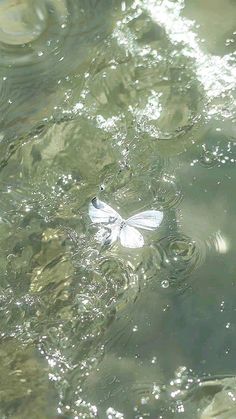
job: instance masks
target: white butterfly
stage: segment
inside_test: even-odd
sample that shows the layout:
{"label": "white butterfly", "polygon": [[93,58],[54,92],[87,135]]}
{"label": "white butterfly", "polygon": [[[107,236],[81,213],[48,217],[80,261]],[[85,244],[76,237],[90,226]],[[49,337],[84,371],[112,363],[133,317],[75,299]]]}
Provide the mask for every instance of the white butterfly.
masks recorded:
{"label": "white butterfly", "polygon": [[104,226],[97,234],[97,238],[104,244],[111,244],[119,238],[122,245],[129,248],[138,248],[143,247],[144,243],[143,235],[135,228],[139,228],[147,230],[154,230],[159,226],[163,218],[163,214],[161,211],[153,210],[141,212],[125,220],[112,208],[108,205],[94,197],[89,205],[89,215],[93,223],[103,224]]}

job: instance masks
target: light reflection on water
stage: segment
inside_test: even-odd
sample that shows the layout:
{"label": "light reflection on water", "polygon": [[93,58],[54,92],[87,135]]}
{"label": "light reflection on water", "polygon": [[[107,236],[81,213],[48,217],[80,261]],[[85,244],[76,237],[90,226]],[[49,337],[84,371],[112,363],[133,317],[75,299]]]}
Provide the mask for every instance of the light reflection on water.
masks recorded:
{"label": "light reflection on water", "polygon": [[[235,418],[235,285],[234,274],[235,210],[234,189],[235,141],[234,112],[235,62],[233,21],[230,17],[235,7],[231,1],[214,3],[214,12],[204,3],[197,11],[193,2],[151,1],[53,1],[39,3],[43,9],[36,32],[30,31],[38,14],[32,11],[18,41],[14,32],[22,23],[20,19],[11,27],[12,33],[0,38],[1,60],[1,160],[0,251],[1,385],[0,413],[3,418],[108,418],[217,418],[220,411],[221,419]],[[163,210],[165,220],[158,231],[147,236],[148,245],[141,249],[124,249],[118,243],[112,247],[102,247],[97,244],[88,214],[88,202],[96,195],[126,216],[152,208]],[[206,30],[206,15],[210,22],[212,12],[218,24],[213,35]],[[18,6],[30,7],[28,3],[18,2]]]}

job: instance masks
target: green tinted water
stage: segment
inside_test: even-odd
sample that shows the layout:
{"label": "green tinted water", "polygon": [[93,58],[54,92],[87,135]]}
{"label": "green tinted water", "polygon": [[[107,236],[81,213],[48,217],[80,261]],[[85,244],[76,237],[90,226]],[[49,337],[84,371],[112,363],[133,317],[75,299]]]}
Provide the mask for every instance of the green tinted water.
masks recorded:
{"label": "green tinted water", "polygon": [[[235,356],[236,342],[235,220],[236,202],[234,197],[236,176],[235,87],[235,4],[234,0],[185,1],[104,1],[51,1],[38,4],[41,14],[31,9],[32,4],[19,2],[31,18],[22,26],[21,17],[15,27],[16,14],[8,35],[0,33],[1,71],[0,256],[0,417],[18,419],[136,418],[183,419],[236,418]],[[117,245],[102,248],[95,238],[96,231],[88,216],[88,204],[95,195],[118,210],[125,217],[143,210],[156,209],[164,211],[164,221],[157,231],[145,234],[145,248],[127,249]],[[4,7],[0,12],[1,29],[6,18]],[[38,19],[37,32],[31,28]]]}

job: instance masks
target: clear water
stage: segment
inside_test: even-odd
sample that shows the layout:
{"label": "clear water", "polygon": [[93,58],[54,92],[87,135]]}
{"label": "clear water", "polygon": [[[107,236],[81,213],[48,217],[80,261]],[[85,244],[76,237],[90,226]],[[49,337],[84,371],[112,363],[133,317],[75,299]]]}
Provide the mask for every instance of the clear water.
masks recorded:
{"label": "clear water", "polygon": [[[236,419],[235,353],[236,347],[235,215],[236,149],[235,113],[235,30],[236,4],[234,0],[182,1],[160,0],[100,1],[90,0],[54,0],[31,3],[10,1],[0,4],[1,161],[0,166],[0,317],[0,415],[2,419],[152,418],[157,419]],[[164,221],[157,231],[145,235],[146,246],[141,249],[126,249],[118,245],[102,248],[95,240],[95,229],[88,218],[88,204],[95,195],[127,216],[146,209],[164,210]]]}

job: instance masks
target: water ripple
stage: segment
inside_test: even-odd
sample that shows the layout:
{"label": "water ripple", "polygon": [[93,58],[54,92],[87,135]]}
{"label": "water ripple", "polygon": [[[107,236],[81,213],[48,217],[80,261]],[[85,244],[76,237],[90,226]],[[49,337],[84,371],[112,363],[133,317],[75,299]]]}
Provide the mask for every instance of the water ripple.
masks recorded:
{"label": "water ripple", "polygon": [[166,287],[167,283],[181,288],[192,272],[196,270],[204,261],[206,256],[206,247],[200,242],[193,240],[189,237],[181,233],[167,236],[163,238],[158,242],[157,247],[160,257],[161,267],[164,271],[166,279],[164,280],[169,282],[162,282],[162,286]]}
{"label": "water ripple", "polygon": [[177,413],[185,413],[189,417],[198,417],[201,419],[208,419],[218,417],[225,419],[235,417],[235,407],[236,385],[235,376],[231,375],[226,375],[201,378],[194,376],[193,371],[189,370],[185,367],[179,367],[174,378],[167,387],[173,410]]}
{"label": "water ripple", "polygon": [[[27,126],[31,128],[44,119],[48,120],[61,107],[62,103],[67,102],[71,94],[71,80],[78,76],[73,91],[80,91],[85,69],[88,69],[94,54],[94,47],[98,47],[107,32],[109,24],[104,24],[104,2],[83,1],[75,2],[70,0],[66,1],[62,0],[58,1],[52,0],[43,2],[27,2],[23,5],[23,2],[4,2],[0,27],[5,28],[4,16],[13,22],[4,33],[0,31],[0,43],[2,74],[4,78],[2,85],[0,107],[3,120],[2,128],[4,135],[8,138],[14,135],[17,129],[25,132]],[[109,15],[111,5],[105,10]],[[21,23],[24,17],[25,24]]]}
{"label": "water ripple", "polygon": [[158,207],[165,209],[169,209],[173,207],[176,207],[182,200],[183,196],[180,189],[177,185],[175,181],[175,177],[172,175],[168,174],[164,174],[161,179],[156,181],[152,180],[151,191],[153,195],[154,201],[154,202],[158,204]]}

